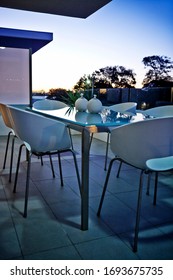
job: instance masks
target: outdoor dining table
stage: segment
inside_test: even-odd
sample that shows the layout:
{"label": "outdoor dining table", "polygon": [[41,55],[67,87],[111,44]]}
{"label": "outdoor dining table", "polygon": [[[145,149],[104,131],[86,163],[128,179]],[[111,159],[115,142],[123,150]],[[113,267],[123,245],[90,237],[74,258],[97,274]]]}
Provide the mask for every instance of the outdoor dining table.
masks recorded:
{"label": "outdoor dining table", "polygon": [[71,129],[81,132],[81,230],[88,230],[89,212],[89,162],[90,140],[90,134],[92,133],[105,132],[112,128],[133,122],[138,121],[145,119],[145,116],[141,113],[132,114],[127,112],[126,114],[109,110],[109,108],[103,108],[102,113],[94,114],[86,112],[79,112],[74,108],[65,107],[65,108],[54,110],[37,110],[33,108],[28,107],[27,110],[52,118],[67,124]]}

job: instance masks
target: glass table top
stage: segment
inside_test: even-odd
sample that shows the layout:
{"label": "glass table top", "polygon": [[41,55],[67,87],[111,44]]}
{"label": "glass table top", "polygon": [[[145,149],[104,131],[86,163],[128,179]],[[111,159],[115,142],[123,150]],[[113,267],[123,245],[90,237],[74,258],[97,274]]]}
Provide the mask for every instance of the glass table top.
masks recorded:
{"label": "glass table top", "polygon": [[68,107],[64,107],[64,108],[53,110],[38,110],[33,108],[30,110],[37,112],[43,113],[44,115],[48,115],[65,121],[77,124],[81,126],[90,126],[94,125],[99,126],[118,126],[129,123],[139,121],[146,119],[145,115],[141,114],[143,113],[138,113],[134,114],[129,112],[124,113],[118,112],[116,112],[107,108],[105,108],[99,113],[95,114],[87,112],[80,112],[78,111],[74,108],[72,109]]}

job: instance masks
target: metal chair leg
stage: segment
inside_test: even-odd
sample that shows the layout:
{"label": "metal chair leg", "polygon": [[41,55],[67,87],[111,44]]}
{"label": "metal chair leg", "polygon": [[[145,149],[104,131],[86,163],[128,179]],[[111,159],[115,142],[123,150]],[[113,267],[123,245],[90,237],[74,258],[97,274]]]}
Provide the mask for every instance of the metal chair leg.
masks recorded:
{"label": "metal chair leg", "polygon": [[61,160],[60,153],[58,153],[58,157],[59,167],[60,176],[61,186],[63,186],[64,185],[63,180],[62,169]]}
{"label": "metal chair leg", "polygon": [[31,163],[31,159],[32,153],[29,153],[27,167],[27,174],[26,183],[25,198],[24,210],[24,214],[23,215],[25,219],[27,216],[28,199],[29,195],[29,187],[30,175]]}
{"label": "metal chair leg", "polygon": [[106,148],[105,161],[104,169],[106,172],[107,168],[107,164],[108,154],[109,143],[110,133],[107,133],[107,137]]}
{"label": "metal chair leg", "polygon": [[22,149],[25,145],[23,144],[21,145],[20,146],[18,156],[17,164],[15,178],[13,192],[14,194],[16,191],[17,182],[18,178],[18,174],[20,162],[21,155]]}
{"label": "metal chair leg", "polygon": [[120,162],[118,170],[117,175],[116,177],[119,178],[120,170],[121,172],[122,163],[123,163],[121,159]]}
{"label": "metal chair leg", "polygon": [[113,162],[117,159],[115,158],[110,161],[107,173],[106,178],[103,189],[102,195],[100,201],[99,207],[97,212],[97,216],[100,216],[100,214],[104,198],[108,183],[110,174],[112,167]]}
{"label": "metal chair leg", "polygon": [[146,195],[149,195],[150,188],[151,176],[151,172],[149,172],[148,177],[147,184],[147,188]]}
{"label": "metal chair leg", "polygon": [[155,172],[155,183],[154,194],[153,205],[156,205],[157,193],[158,179],[158,172]]}
{"label": "metal chair leg", "polygon": [[143,180],[143,175],[144,171],[142,170],[141,169],[140,180],[139,184],[138,199],[137,206],[136,217],[135,232],[134,240],[133,251],[136,252],[137,252],[138,238],[139,227],[140,217],[141,208],[142,196]]}
{"label": "metal chair leg", "polygon": [[11,181],[12,174],[13,160],[14,149],[15,137],[17,136],[14,135],[12,140],[11,153],[10,166],[9,181],[10,183]]}
{"label": "metal chair leg", "polygon": [[49,155],[50,163],[52,172],[53,178],[55,178],[55,174],[54,170],[53,163],[51,155]]}
{"label": "metal chair leg", "polygon": [[[40,160],[41,160],[41,164],[43,167],[43,157],[41,155]],[[38,156],[38,158],[39,158],[39,157]]]}
{"label": "metal chair leg", "polygon": [[11,133],[12,135],[12,131],[11,130],[8,134],[6,145],[5,154],[4,158],[3,169],[5,169],[7,156],[9,144]]}

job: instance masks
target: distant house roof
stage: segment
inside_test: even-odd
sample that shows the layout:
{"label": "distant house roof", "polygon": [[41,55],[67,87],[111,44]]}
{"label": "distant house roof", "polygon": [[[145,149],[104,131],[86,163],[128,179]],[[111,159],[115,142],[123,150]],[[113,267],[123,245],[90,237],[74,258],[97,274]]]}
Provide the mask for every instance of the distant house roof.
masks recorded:
{"label": "distant house roof", "polygon": [[53,33],[43,32],[32,31],[26,30],[13,29],[5,28],[0,28],[0,47],[22,48],[25,49],[32,49],[32,53],[34,53],[46,45],[53,40]]}
{"label": "distant house roof", "polygon": [[86,18],[108,3],[112,1],[113,0],[37,0],[33,1],[25,0],[26,1],[20,0],[1,0],[0,3],[0,7],[10,8],[29,11],[30,11],[53,14],[65,16],[75,17],[82,18]]}

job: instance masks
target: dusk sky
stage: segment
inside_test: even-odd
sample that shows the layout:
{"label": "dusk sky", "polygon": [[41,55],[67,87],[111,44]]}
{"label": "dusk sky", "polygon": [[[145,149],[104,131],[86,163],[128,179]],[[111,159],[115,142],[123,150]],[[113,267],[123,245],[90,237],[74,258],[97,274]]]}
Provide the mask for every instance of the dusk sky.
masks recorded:
{"label": "dusk sky", "polygon": [[141,83],[146,72],[142,60],[145,56],[158,55],[164,55],[170,57],[173,61],[173,0],[114,0],[86,19],[82,19],[60,16],[0,8],[0,27],[49,32],[53,32],[53,41],[32,56],[33,78],[33,90],[48,90],[51,88],[62,88],[71,89],[84,74],[91,74],[102,67],[120,65],[134,70],[136,74],[137,83],[136,87],[141,87]]}

